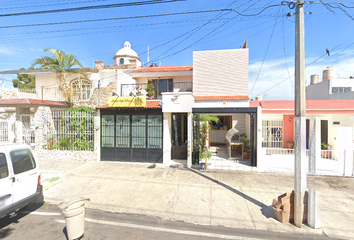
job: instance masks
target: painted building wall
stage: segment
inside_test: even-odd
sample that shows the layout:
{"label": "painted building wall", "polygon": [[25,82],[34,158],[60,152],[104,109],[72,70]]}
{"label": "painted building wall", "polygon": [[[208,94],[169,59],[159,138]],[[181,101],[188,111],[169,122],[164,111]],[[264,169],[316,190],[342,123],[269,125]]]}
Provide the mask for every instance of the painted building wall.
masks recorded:
{"label": "painted building wall", "polygon": [[[320,82],[316,84],[310,85],[306,87],[306,99],[309,100],[353,100],[354,98],[354,79],[331,79],[329,80]],[[344,93],[336,93],[332,94],[332,87],[350,87],[352,88],[352,92]]]}
{"label": "painted building wall", "polygon": [[283,142],[283,146],[286,146],[286,141],[294,141],[294,115],[283,115],[283,129],[284,135]]}
{"label": "painted building wall", "polygon": [[216,96],[239,95],[248,95],[248,79],[249,57],[249,49],[233,49],[231,50],[198,51],[193,52],[193,93],[197,96]]}

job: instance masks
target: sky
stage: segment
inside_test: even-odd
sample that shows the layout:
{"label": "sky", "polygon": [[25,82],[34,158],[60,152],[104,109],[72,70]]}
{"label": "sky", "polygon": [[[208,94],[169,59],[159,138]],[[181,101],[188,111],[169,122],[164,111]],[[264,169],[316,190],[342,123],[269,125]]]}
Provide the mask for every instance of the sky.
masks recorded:
{"label": "sky", "polygon": [[[112,65],[116,52],[123,47],[124,41],[129,41],[133,50],[137,52],[143,63],[147,64],[147,50],[149,46],[149,60],[163,66],[193,64],[193,51],[232,49],[238,49],[247,40],[249,51],[249,95],[251,99],[260,94],[266,100],[282,100],[294,99],[295,29],[295,10],[288,5],[281,5],[282,1],[254,0],[159,0],[151,0],[146,5],[147,0],[58,0],[54,1],[44,0],[26,0],[8,1],[0,0],[0,71],[17,69],[30,67],[34,59],[51,54],[42,52],[49,47],[74,54],[84,67],[93,67],[93,60],[103,60],[105,65]],[[306,66],[306,85],[310,84],[310,74],[320,74],[329,65],[337,70],[337,78],[348,78],[354,74],[354,3],[347,1],[341,5],[336,2],[315,1],[305,5],[305,42]],[[11,80],[17,75],[5,75],[5,88],[13,88]],[[106,7],[91,7],[85,10],[78,10],[79,7],[104,6]],[[330,51],[330,57],[326,52],[327,47]],[[137,1],[145,5],[136,5]]]}

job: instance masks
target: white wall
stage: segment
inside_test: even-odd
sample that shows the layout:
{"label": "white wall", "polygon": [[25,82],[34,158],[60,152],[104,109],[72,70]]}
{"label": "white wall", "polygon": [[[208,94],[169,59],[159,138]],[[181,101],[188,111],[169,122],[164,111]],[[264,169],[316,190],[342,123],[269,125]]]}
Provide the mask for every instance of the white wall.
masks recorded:
{"label": "white wall", "polygon": [[194,97],[192,93],[188,92],[175,92],[177,93],[165,92],[167,93],[162,93],[162,112],[174,112],[179,113],[192,112],[192,107],[194,104]]}
{"label": "white wall", "polygon": [[163,163],[164,165],[168,165],[172,164],[171,159],[171,132],[172,120],[171,113],[167,112],[166,112],[164,113],[163,114]]}
{"label": "white wall", "polygon": [[[238,107],[249,107],[249,101],[247,100],[228,100],[226,101],[196,101],[193,107],[198,108],[213,108]],[[193,93],[194,95],[194,92]]]}
{"label": "white wall", "polygon": [[238,95],[248,95],[248,79],[249,57],[249,49],[233,49],[231,50],[197,51],[193,53],[193,93],[197,96],[215,96]]}
{"label": "white wall", "polygon": [[[331,79],[326,81],[320,82],[316,84],[310,85],[306,87],[306,99],[309,100],[342,100],[340,99],[347,100],[353,100],[354,98],[354,79]],[[332,87],[350,87],[352,88],[352,92],[344,93],[338,93],[332,94]]]}

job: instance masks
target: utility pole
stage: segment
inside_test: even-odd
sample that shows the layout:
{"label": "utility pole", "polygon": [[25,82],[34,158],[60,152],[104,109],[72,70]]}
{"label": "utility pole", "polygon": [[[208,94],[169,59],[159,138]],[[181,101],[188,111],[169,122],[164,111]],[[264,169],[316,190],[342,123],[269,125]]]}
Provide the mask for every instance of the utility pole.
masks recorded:
{"label": "utility pole", "polygon": [[296,30],[295,35],[295,140],[295,158],[294,189],[295,193],[294,200],[294,222],[297,227],[301,227],[302,223],[303,207],[303,202],[305,191],[307,187],[307,175],[306,142],[306,110],[305,87],[305,57],[304,34],[304,0],[297,0],[296,5],[295,18],[296,16],[295,25]]}

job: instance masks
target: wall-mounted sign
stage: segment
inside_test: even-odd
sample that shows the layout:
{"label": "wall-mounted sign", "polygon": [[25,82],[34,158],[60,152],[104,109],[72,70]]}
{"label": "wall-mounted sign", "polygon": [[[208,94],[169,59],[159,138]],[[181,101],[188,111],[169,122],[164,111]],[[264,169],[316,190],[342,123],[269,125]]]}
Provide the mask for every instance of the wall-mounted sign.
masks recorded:
{"label": "wall-mounted sign", "polygon": [[109,107],[145,107],[146,105],[146,97],[109,97]]}

